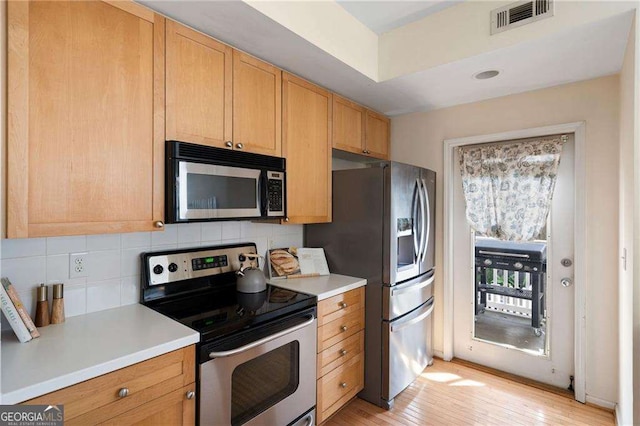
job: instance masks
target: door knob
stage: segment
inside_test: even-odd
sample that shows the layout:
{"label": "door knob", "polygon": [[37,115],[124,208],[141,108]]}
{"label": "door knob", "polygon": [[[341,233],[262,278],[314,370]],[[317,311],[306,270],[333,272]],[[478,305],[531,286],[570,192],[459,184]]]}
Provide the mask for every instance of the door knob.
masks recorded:
{"label": "door knob", "polygon": [[561,281],[562,286],[565,287],[570,287],[573,283],[571,278],[562,278]]}
{"label": "door knob", "polygon": [[225,141],[225,146],[229,148],[232,148],[233,147],[233,143],[231,141],[227,141],[226,143]]}
{"label": "door knob", "polygon": [[186,398],[190,400],[194,398],[195,396],[195,392],[190,390],[186,394]]}
{"label": "door knob", "polygon": [[237,149],[243,149],[243,144],[241,143],[237,143],[236,146]]}
{"label": "door knob", "polygon": [[164,227],[164,223],[161,221],[157,221],[153,223],[156,228],[162,228]]}
{"label": "door knob", "polygon": [[563,258],[561,261],[561,265],[565,267],[569,267],[572,266],[573,263],[571,259],[567,258]]}

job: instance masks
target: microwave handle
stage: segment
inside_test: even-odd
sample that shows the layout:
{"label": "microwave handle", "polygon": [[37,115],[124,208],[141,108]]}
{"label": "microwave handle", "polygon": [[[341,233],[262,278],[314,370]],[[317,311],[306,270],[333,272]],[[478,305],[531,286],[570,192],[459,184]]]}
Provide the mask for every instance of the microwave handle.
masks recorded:
{"label": "microwave handle", "polygon": [[268,213],[268,194],[267,190],[268,186],[267,171],[262,169],[260,176],[259,182],[258,195],[259,199],[258,200],[260,206],[261,214],[266,217]]}

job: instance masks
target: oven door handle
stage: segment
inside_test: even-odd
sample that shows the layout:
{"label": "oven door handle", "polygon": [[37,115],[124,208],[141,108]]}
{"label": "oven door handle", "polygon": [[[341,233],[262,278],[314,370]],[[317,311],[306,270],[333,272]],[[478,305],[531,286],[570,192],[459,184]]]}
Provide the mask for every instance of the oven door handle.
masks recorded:
{"label": "oven door handle", "polygon": [[212,352],[209,353],[209,359],[217,358],[226,357],[238,354],[276,339],[285,335],[306,327],[310,325],[315,321],[315,317],[312,315],[310,315],[308,320],[303,323],[297,325],[279,332],[267,337],[260,339],[248,344],[231,350],[226,351]]}

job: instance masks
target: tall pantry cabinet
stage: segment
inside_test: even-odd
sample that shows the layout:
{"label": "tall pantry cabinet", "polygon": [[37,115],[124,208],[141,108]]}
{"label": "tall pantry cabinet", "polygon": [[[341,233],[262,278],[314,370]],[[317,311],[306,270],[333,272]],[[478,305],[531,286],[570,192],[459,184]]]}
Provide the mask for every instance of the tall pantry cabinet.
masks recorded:
{"label": "tall pantry cabinet", "polygon": [[10,238],[16,238],[154,230],[163,226],[163,172],[164,140],[164,88],[165,18],[131,2],[71,1],[36,2],[12,1],[8,3],[8,132],[7,233]]}

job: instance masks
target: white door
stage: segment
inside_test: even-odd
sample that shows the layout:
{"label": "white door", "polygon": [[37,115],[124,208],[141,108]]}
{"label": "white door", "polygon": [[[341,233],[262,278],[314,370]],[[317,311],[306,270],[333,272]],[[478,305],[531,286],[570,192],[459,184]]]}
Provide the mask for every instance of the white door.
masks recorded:
{"label": "white door", "polygon": [[[544,329],[544,351],[540,353],[516,348],[511,345],[493,343],[477,337],[475,331],[475,297],[474,236],[465,218],[465,205],[460,174],[454,173],[453,189],[453,248],[455,255],[453,279],[454,319],[454,357],[459,358],[562,388],[567,388],[574,373],[574,297],[573,266],[563,266],[562,259],[569,259],[573,264],[574,241],[574,138],[571,134],[563,149],[548,225],[547,240],[547,254],[546,323]],[[565,281],[566,287],[562,283],[563,278],[568,278],[570,282]],[[531,339],[535,338],[531,327]]]}

